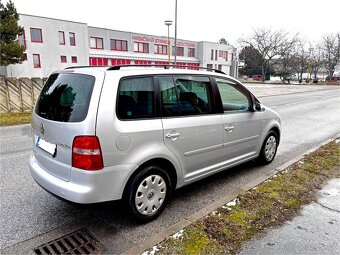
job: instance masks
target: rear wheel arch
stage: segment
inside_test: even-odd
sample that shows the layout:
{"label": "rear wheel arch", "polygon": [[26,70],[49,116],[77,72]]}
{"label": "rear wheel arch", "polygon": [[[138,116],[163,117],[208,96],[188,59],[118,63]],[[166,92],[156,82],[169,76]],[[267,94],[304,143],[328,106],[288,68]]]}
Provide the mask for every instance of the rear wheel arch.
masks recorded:
{"label": "rear wheel arch", "polygon": [[123,195],[126,191],[126,189],[128,185],[135,176],[142,170],[147,167],[152,166],[157,166],[165,170],[168,174],[170,178],[171,184],[174,190],[176,188],[177,182],[177,174],[175,166],[168,160],[163,158],[155,158],[150,160],[149,160],[140,165],[131,175],[125,185]]}
{"label": "rear wheel arch", "polygon": [[166,170],[169,175],[171,182],[173,188],[175,188],[177,184],[177,174],[175,166],[168,160],[163,158],[157,158],[147,161],[140,166],[139,168],[144,168],[148,166],[158,166]]}

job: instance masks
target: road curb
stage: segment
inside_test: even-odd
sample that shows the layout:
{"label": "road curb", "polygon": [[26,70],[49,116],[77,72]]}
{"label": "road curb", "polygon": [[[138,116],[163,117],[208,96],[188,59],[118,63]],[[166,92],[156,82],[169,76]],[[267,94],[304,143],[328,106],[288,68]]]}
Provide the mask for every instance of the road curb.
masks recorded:
{"label": "road curb", "polygon": [[146,250],[150,249],[162,241],[198,220],[206,216],[218,208],[241,195],[247,191],[257,186],[261,183],[265,181],[273,176],[278,173],[282,171],[291,165],[301,160],[305,156],[317,150],[321,147],[334,140],[340,137],[340,134],[338,134],[333,137],[315,146],[307,151],[303,153],[283,164],[279,166],[273,170],[253,180],[239,188],[237,188],[230,193],[216,201],[210,204],[196,212],[188,216],[183,219],[160,232],[150,237],[144,241],[137,245],[121,253],[121,254],[138,255],[142,253]]}

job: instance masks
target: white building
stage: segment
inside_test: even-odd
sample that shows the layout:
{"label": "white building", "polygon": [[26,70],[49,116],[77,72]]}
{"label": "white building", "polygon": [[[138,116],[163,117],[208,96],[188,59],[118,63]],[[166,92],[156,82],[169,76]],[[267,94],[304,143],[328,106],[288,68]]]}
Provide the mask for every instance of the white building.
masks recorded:
{"label": "white building", "polygon": [[89,54],[88,33],[88,29],[85,23],[74,22],[20,14],[19,25],[25,28],[23,35],[19,37],[19,41],[26,49],[22,59],[26,60],[21,64],[11,65],[1,69],[1,74],[12,77],[47,77],[51,72],[62,69],[68,66],[77,65],[88,65]]}
{"label": "white building", "polygon": [[199,53],[198,57],[200,60],[200,65],[206,67],[220,70],[224,72],[229,75],[236,77],[234,71],[233,63],[236,56],[236,48],[230,45],[221,44],[208,42],[200,42],[198,48]]}
{"label": "white building", "polygon": [[[24,34],[19,37],[19,43],[25,46],[26,50],[23,56],[23,63],[0,68],[0,74],[11,77],[47,77],[51,72],[71,66],[87,65],[96,66],[106,66],[130,64],[164,64],[168,63],[168,38],[163,36],[157,36],[88,26],[84,23],[20,14],[19,25],[24,28]],[[234,58],[237,49],[230,45],[208,42],[199,42],[177,39],[177,55],[176,57],[178,68],[182,68],[195,69],[199,66],[209,68],[218,69],[229,75],[237,77],[237,63]],[[174,38],[170,38],[171,52],[171,57],[170,62],[174,63],[175,48],[174,45]]]}

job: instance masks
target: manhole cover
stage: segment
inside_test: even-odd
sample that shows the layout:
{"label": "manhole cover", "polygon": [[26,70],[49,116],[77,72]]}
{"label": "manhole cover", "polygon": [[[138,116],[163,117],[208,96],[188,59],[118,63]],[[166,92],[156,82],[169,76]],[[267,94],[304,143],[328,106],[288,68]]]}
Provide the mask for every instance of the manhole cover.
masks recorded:
{"label": "manhole cover", "polygon": [[98,241],[84,228],[81,229],[74,232],[49,242],[38,247],[34,249],[34,252],[39,255],[42,254],[101,254],[107,249]]}

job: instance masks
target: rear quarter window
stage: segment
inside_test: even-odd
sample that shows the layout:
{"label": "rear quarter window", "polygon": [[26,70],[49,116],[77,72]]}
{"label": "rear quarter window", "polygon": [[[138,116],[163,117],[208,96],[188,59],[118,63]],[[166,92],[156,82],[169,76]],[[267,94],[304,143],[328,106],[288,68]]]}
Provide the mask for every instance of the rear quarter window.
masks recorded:
{"label": "rear quarter window", "polygon": [[62,122],[78,122],[82,121],[86,118],[95,80],[94,76],[79,74],[52,74],[47,81],[40,95],[36,105],[35,112],[40,117],[50,120]]}
{"label": "rear quarter window", "polygon": [[152,118],[155,116],[154,103],[154,94],[153,77],[136,77],[134,78],[126,78],[121,81],[119,88],[118,95],[117,114],[119,118],[123,120]]}

